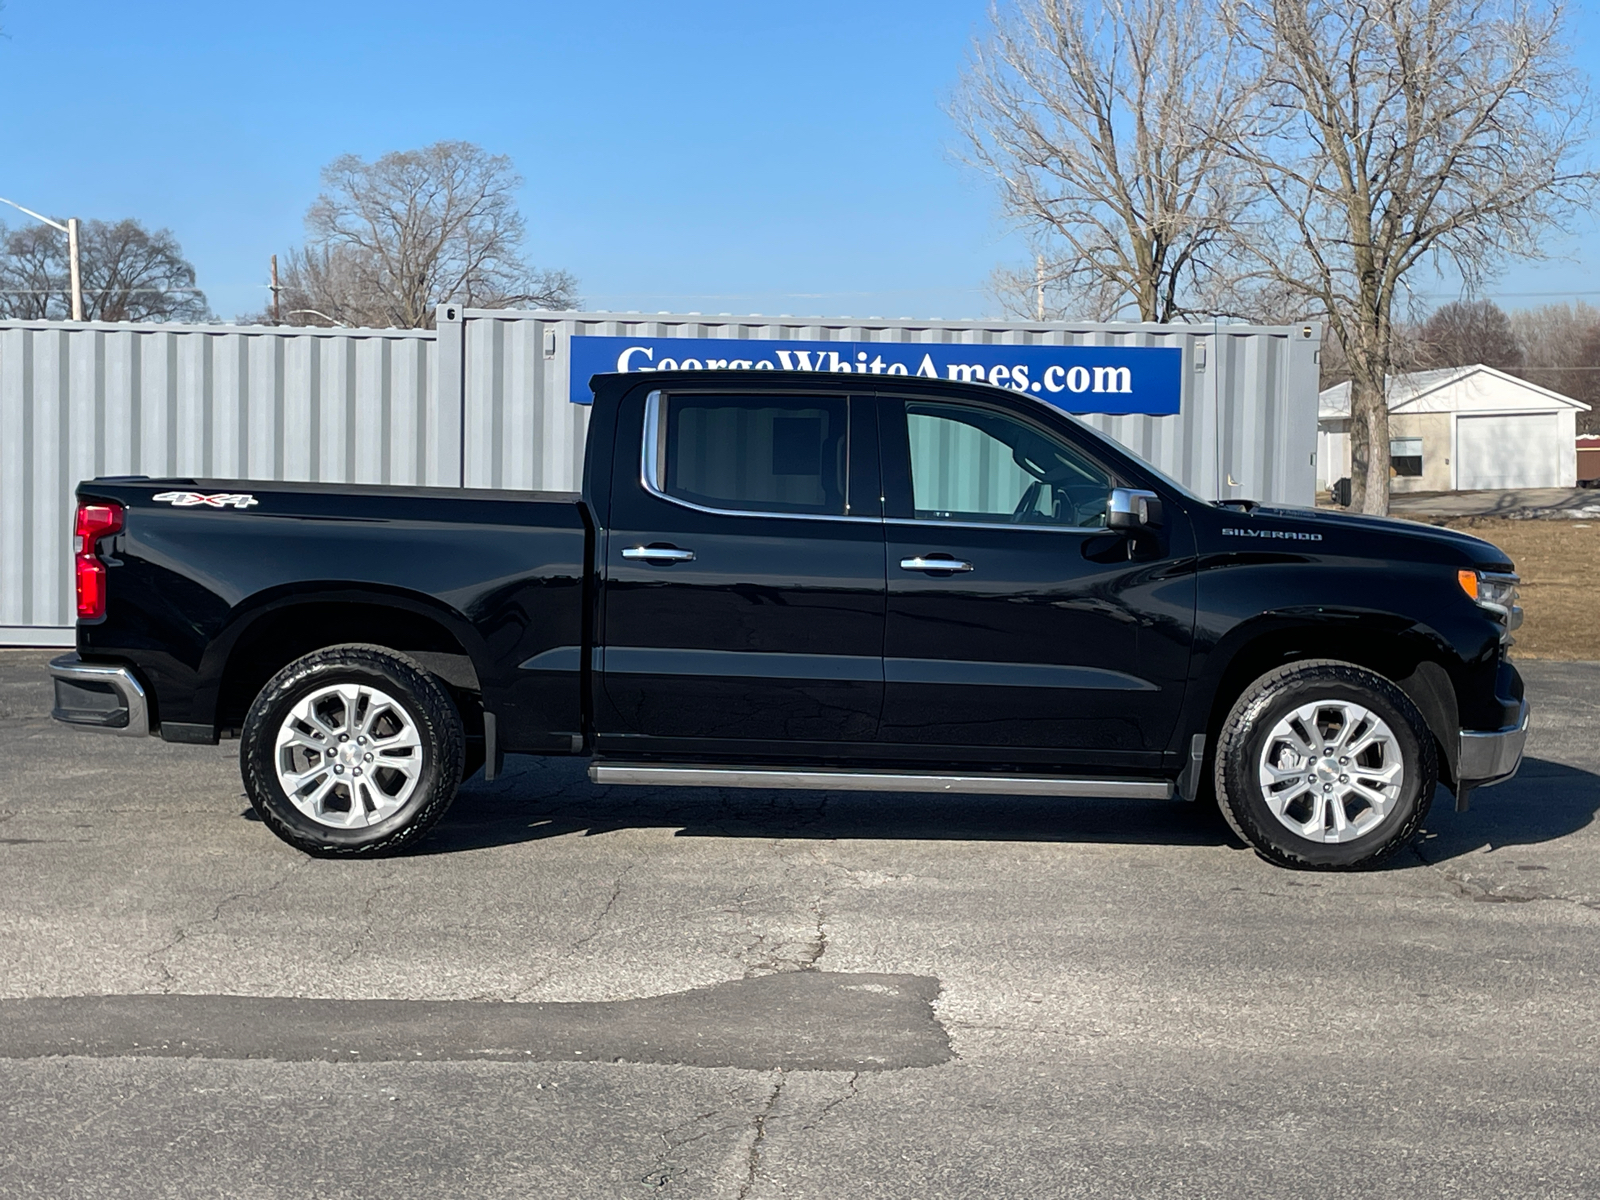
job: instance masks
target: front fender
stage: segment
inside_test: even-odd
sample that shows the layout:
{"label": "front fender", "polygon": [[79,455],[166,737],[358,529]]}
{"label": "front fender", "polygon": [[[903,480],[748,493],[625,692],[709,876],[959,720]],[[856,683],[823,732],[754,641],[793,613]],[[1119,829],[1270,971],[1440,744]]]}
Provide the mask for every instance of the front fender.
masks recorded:
{"label": "front fender", "polygon": [[1197,656],[1182,725],[1180,747],[1195,733],[1204,733],[1212,741],[1234,699],[1255,679],[1287,661],[1306,658],[1331,658],[1363,665],[1396,682],[1412,698],[1444,751],[1445,761],[1453,779],[1459,722],[1456,694],[1466,666],[1450,640],[1439,630],[1404,615],[1354,607],[1310,606],[1267,611],[1235,625]]}

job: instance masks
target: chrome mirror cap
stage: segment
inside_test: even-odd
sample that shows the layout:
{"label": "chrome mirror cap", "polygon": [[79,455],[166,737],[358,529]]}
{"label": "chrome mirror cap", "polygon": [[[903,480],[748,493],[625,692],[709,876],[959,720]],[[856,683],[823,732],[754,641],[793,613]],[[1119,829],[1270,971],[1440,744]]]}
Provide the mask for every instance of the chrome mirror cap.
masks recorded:
{"label": "chrome mirror cap", "polygon": [[1116,488],[1111,491],[1108,504],[1107,525],[1114,529],[1137,529],[1162,525],[1161,501],[1155,493],[1150,491],[1124,488]]}

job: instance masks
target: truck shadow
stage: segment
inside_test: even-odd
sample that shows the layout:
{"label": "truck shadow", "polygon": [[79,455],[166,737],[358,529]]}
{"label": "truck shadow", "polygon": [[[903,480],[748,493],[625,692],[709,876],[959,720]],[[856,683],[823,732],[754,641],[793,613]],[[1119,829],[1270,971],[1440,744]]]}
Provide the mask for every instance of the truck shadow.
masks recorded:
{"label": "truck shadow", "polygon": [[[593,836],[627,829],[670,828],[685,837],[1062,842],[1243,848],[1212,805],[1111,800],[770,790],[600,787],[588,782],[583,760],[508,757],[504,776],[493,783],[470,780],[441,824],[412,853],[425,855],[460,852],[575,834]],[[1475,793],[1469,813],[1454,813],[1452,796],[1440,789],[1425,825],[1429,860],[1434,863],[1483,848],[1549,842],[1589,826],[1600,809],[1600,775],[1555,762],[1529,758],[1515,780]],[[1416,858],[1399,854],[1387,869],[1416,869]]]}
{"label": "truck shadow", "polygon": [[1191,804],[1117,800],[765,789],[596,786],[587,779],[585,760],[508,757],[503,778],[487,784],[478,776],[465,784],[448,814],[413,854],[449,853],[574,834],[593,836],[628,829],[671,828],[681,837],[975,841],[1039,841],[1210,846],[1239,844],[1213,808]]}
{"label": "truck shadow", "polygon": [[[1590,826],[1600,809],[1600,775],[1554,761],[1528,757],[1513,780],[1473,793],[1469,813],[1453,812],[1453,797],[1441,790],[1425,823],[1426,857],[1432,864],[1491,847],[1507,847],[1551,842]],[[1409,861],[1400,855],[1394,866],[1404,867]]]}

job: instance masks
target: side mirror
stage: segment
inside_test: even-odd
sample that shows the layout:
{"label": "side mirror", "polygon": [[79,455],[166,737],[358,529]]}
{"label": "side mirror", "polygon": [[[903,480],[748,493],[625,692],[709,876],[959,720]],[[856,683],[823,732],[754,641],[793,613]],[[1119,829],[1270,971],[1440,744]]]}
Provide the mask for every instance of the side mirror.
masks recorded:
{"label": "side mirror", "polygon": [[1150,491],[1120,488],[1116,488],[1111,491],[1108,504],[1107,521],[1108,528],[1122,530],[1134,530],[1160,526],[1162,522],[1162,505],[1157,495]]}

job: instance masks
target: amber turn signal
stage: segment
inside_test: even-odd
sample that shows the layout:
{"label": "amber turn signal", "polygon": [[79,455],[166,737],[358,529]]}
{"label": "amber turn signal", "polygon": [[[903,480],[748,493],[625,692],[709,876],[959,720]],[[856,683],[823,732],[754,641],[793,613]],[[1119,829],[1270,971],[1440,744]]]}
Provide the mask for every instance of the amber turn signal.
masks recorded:
{"label": "amber turn signal", "polygon": [[1458,575],[1458,580],[1463,591],[1475,602],[1479,599],[1479,581],[1477,572],[1472,570],[1459,570]]}

